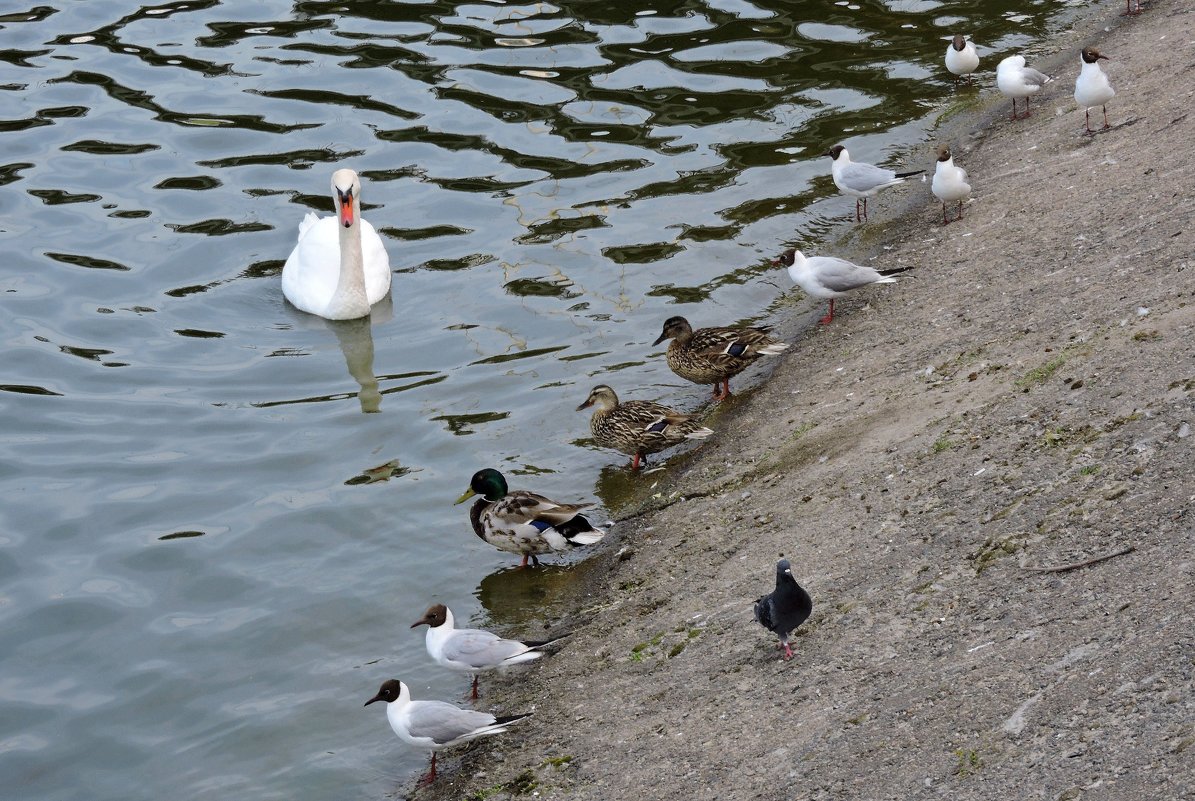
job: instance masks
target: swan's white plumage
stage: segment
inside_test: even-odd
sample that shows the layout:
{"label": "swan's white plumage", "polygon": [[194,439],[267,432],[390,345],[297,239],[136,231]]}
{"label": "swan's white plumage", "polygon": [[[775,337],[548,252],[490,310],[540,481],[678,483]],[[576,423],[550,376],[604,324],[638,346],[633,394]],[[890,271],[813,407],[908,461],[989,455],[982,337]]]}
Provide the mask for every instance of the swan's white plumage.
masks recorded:
{"label": "swan's white plumage", "polygon": [[[344,230],[337,215],[321,218],[309,212],[300,223],[298,241],[284,265],[281,279],[283,294],[298,309],[330,319],[354,319],[368,315],[370,307],[386,296],[390,289],[391,274],[388,256],[381,238],[371,224],[359,216],[359,184],[356,174],[349,170],[339,170],[333,176],[333,196],[335,208],[337,179],[342,188],[354,187],[353,208],[354,226]],[[359,269],[363,271],[365,302],[363,306],[360,298],[336,297],[342,269],[341,243],[346,237],[360,235],[360,265],[346,264],[344,269]]]}

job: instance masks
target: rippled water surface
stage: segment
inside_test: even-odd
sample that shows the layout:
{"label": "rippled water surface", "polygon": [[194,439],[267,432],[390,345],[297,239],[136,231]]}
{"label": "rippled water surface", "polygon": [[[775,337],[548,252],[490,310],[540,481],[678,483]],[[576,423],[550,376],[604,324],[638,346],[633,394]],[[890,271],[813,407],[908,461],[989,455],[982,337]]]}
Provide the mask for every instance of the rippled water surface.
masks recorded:
{"label": "rippled water surface", "polygon": [[[474,470],[488,465],[558,498],[617,506],[624,458],[589,445],[586,415],[572,411],[595,383],[694,410],[709,392],[672,376],[653,342],[665,317],[683,313],[699,326],[769,318],[789,283],[767,260],[793,242],[812,247],[853,205],[833,192],[825,148],[844,140],[856,158],[929,168],[934,120],[973,89],[955,89],[940,61],[955,30],[973,34],[989,71],[1006,50],[1035,46],[1065,6],[1007,0],[852,2],[689,0],[682,2],[178,2],[146,6],[112,0],[58,1],[0,11],[0,310],[0,480],[4,497],[0,550],[0,784],[17,799],[370,799],[394,793],[425,760],[392,737],[379,707],[361,708],[384,678],[403,677],[420,697],[459,698],[467,682],[435,669],[409,626],[433,600],[510,634],[535,635],[560,615],[550,601],[579,563],[528,572],[472,535],[457,498]],[[278,275],[306,211],[330,214],[329,174],[342,164],[361,172],[365,215],[382,231],[394,269],[393,300],[367,321],[334,325],[297,312],[282,300]]]}

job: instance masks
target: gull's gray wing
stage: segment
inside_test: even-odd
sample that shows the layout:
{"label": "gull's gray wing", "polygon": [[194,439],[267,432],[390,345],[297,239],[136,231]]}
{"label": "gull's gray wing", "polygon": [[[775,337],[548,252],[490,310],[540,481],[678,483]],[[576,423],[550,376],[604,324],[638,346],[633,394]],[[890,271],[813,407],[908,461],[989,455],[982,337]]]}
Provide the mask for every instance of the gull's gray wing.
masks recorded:
{"label": "gull's gray wing", "polygon": [[503,639],[489,632],[478,630],[459,630],[444,644],[443,653],[445,658],[477,668],[488,668],[498,665],[508,658],[527,651],[527,647],[520,642]]}
{"label": "gull's gray wing", "polygon": [[851,162],[840,171],[838,182],[850,190],[861,192],[865,192],[890,183],[896,180],[894,171],[881,168],[871,164]]}
{"label": "gull's gray wing", "polygon": [[834,257],[814,257],[807,260],[818,282],[832,291],[843,292],[875,282],[881,275],[872,268]]}
{"label": "gull's gray wing", "polygon": [[1035,69],[1026,67],[1022,69],[1022,77],[1026,84],[1039,87],[1052,79],[1048,76]]}
{"label": "gull's gray wing", "polygon": [[410,735],[415,738],[426,738],[438,745],[443,745],[479,732],[495,724],[496,720],[491,714],[461,708],[439,701],[414,701],[406,709],[406,720]]}

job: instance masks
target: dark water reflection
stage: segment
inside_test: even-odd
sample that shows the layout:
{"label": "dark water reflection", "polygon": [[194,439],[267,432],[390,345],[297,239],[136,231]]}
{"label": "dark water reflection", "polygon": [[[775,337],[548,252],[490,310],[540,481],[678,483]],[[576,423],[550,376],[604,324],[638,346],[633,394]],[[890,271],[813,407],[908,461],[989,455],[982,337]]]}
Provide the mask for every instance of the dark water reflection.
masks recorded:
{"label": "dark water reflection", "polygon": [[[766,318],[786,280],[767,260],[789,242],[817,242],[852,205],[833,193],[822,150],[844,139],[858,158],[928,166],[934,121],[960,96],[939,63],[952,32],[972,33],[988,71],[1009,48],[1032,47],[1065,13],[1066,4],[1041,2],[697,2],[226,2],[187,0],[150,5],[94,0],[8,7],[0,15],[0,239],[4,245],[0,473],[5,501],[0,532],[1,784],[19,798],[376,798],[393,790],[423,761],[390,736],[382,714],[360,708],[384,677],[403,677],[420,697],[456,697],[462,682],[433,669],[409,623],[435,599],[515,633],[539,632],[563,613],[554,607],[578,566],[523,571],[472,535],[454,498],[484,465],[566,501],[597,499],[612,507],[636,492],[619,456],[591,449],[585,416],[572,411],[595,382],[688,409],[703,403],[707,391],[675,379],[651,345],[664,318],[680,312],[699,325]],[[329,213],[329,173],[344,163],[361,172],[365,214],[384,236],[395,272],[392,303],[366,323],[332,324],[297,313],[282,301],[278,276],[305,212]]]}

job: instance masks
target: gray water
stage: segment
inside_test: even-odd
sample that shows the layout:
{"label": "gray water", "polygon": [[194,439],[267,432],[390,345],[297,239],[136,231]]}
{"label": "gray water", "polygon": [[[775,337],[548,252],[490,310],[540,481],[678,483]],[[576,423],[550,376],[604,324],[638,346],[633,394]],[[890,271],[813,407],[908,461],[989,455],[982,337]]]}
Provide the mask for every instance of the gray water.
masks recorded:
{"label": "gray water", "polygon": [[[683,313],[697,326],[766,320],[787,302],[788,278],[768,260],[791,243],[813,249],[854,207],[832,188],[825,148],[844,140],[855,158],[929,168],[931,128],[944,110],[978,90],[955,87],[940,60],[955,30],[973,34],[988,71],[1009,50],[1035,46],[1064,8],[1063,3],[898,1],[849,3],[713,0],[644,3],[240,2],[189,0],[153,6],[102,0],[25,5],[0,9],[0,289],[0,487],[0,786],[19,799],[371,799],[395,793],[427,759],[394,738],[379,707],[361,708],[384,678],[403,678],[420,698],[460,698],[468,680],[438,671],[408,627],[432,601],[509,634],[535,636],[563,613],[552,600],[580,562],[531,571],[474,537],[455,498],[485,465],[563,501],[596,500],[603,521],[629,485],[622,456],[591,447],[586,415],[572,411],[595,383],[695,410],[709,392],[672,376],[653,342],[665,317]],[[297,312],[282,300],[278,276],[306,211],[330,214],[329,174],[344,164],[362,173],[364,213],[383,233],[395,272],[391,303],[368,322],[334,325]]]}

